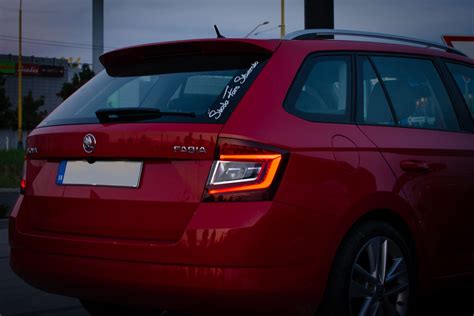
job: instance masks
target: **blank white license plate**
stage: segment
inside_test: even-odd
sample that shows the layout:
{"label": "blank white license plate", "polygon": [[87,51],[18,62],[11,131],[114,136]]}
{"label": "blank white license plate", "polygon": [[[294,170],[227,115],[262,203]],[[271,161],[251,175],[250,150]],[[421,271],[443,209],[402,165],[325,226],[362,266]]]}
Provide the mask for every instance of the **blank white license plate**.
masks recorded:
{"label": "blank white license plate", "polygon": [[105,186],[133,187],[138,188],[142,170],[143,162],[139,161],[95,161],[94,163],[90,163],[84,160],[78,160],[76,161],[61,161],[59,165],[56,181],[57,185],[82,185]]}

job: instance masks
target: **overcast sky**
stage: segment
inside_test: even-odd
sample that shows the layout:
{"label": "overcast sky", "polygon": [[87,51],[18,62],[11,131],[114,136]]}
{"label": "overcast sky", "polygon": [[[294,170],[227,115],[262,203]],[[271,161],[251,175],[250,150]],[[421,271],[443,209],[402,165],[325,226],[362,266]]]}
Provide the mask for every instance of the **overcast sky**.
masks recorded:
{"label": "overcast sky", "polygon": [[[215,37],[213,24],[218,24],[223,34],[228,37],[239,37],[244,35],[260,22],[269,21],[269,25],[263,26],[259,30],[270,29],[280,24],[280,0],[127,0],[105,0],[105,20],[104,33],[106,50],[141,43],[182,39]],[[474,0],[335,0],[335,28],[384,32],[439,41],[442,34],[474,34]],[[92,0],[23,0],[23,34],[25,41],[23,48],[23,54],[48,57],[81,57],[81,62],[91,62],[92,20]],[[19,0],[0,0],[0,53],[18,53],[18,9]],[[304,0],[286,0],[286,27],[287,33],[304,28]],[[260,38],[279,37],[279,28],[254,36]]]}

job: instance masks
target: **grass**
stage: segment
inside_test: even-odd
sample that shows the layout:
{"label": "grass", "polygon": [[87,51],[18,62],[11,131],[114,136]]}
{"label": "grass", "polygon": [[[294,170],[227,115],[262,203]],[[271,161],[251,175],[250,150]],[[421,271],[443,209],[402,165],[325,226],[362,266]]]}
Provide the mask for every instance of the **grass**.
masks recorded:
{"label": "grass", "polygon": [[23,166],[24,154],[25,154],[23,150],[11,150],[7,151],[3,150],[0,150],[0,188],[18,188],[21,179]]}

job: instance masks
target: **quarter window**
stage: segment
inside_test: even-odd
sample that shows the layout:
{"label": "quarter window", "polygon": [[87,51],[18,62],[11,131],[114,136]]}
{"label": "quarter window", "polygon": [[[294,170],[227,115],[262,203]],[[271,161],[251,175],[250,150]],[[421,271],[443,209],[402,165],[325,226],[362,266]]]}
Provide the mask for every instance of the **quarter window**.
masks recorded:
{"label": "quarter window", "polygon": [[285,109],[289,112],[305,119],[313,121],[332,122],[337,122],[348,121],[350,116],[350,107],[348,106],[350,98],[349,93],[350,92],[349,85],[350,76],[349,72],[350,66],[350,56],[324,56],[310,58],[303,66],[299,74],[285,101]]}
{"label": "quarter window", "polygon": [[453,63],[447,63],[448,68],[455,80],[457,85],[460,90],[473,119],[474,121],[474,67],[467,66]]}
{"label": "quarter window", "polygon": [[[447,130],[458,131],[459,127],[455,113],[450,99],[439,75],[432,61],[431,60],[400,57],[394,57],[376,56],[371,58],[376,71],[387,93],[388,103],[392,106],[393,110],[394,121],[399,125],[409,127]],[[386,123],[384,118],[381,123]]]}

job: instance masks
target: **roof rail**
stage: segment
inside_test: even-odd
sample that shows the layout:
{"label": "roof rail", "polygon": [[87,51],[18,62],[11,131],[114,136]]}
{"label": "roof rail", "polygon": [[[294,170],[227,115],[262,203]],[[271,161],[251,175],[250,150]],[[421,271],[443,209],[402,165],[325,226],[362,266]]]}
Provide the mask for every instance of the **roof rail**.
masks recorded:
{"label": "roof rail", "polygon": [[442,44],[425,40],[407,37],[373,32],[357,31],[348,30],[326,29],[307,29],[304,30],[293,32],[285,36],[284,39],[295,40],[304,40],[317,39],[321,36],[328,36],[339,35],[361,37],[366,37],[390,40],[421,45],[435,48],[459,55],[466,56],[465,54],[451,47],[446,46]]}

